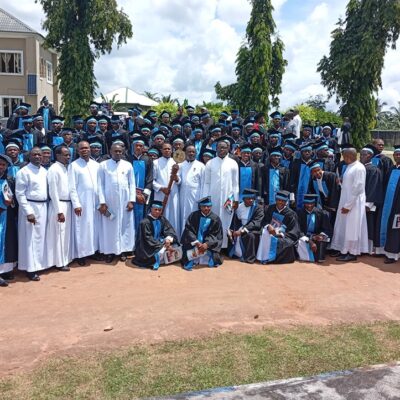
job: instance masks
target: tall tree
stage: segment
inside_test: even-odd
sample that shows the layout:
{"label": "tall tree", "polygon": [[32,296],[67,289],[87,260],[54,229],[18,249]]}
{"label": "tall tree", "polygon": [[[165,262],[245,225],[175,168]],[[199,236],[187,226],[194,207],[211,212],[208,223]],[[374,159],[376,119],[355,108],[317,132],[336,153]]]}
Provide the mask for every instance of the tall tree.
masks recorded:
{"label": "tall tree", "polygon": [[273,8],[270,0],[250,0],[252,7],[251,15],[246,30],[246,39],[239,49],[236,60],[236,83],[222,87],[219,81],[215,86],[217,98],[224,100],[246,112],[252,109],[265,113],[269,110],[271,105],[275,107],[279,105],[279,96],[281,89],[282,78],[287,62],[283,57],[284,45],[280,38],[275,36],[276,26],[272,16]]}
{"label": "tall tree", "polygon": [[381,75],[384,64],[384,57],[389,46],[394,48],[399,35],[400,27],[400,2],[396,0],[350,0],[347,7],[345,20],[339,20],[337,27],[332,33],[333,39],[331,43],[329,57],[324,56],[318,65],[318,70],[321,74],[323,84],[328,90],[329,96],[336,94],[337,102],[341,104],[340,111],[342,116],[350,117],[352,124],[352,137],[356,146],[360,147],[370,139],[370,129],[373,125],[376,115],[376,98],[378,90],[382,87]]}
{"label": "tall tree", "polygon": [[75,114],[82,114],[86,112],[89,104],[93,99],[97,86],[97,82],[94,73],[94,63],[100,56],[111,52],[113,43],[116,41],[118,47],[125,43],[128,38],[132,37],[132,26],[128,17],[122,10],[118,10],[116,0],[38,0],[42,6],[46,17],[42,27],[48,32],[45,41],[46,46],[56,49],[60,54],[57,75],[63,100],[62,113],[68,118]]}

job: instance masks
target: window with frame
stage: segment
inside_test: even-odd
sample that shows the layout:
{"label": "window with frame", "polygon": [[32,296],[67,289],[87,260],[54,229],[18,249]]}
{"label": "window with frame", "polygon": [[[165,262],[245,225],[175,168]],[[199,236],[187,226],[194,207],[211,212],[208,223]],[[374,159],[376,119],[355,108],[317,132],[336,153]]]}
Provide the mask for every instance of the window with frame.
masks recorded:
{"label": "window with frame", "polygon": [[40,58],[40,78],[46,78],[46,63],[44,59],[42,58]]}
{"label": "window with frame", "polygon": [[23,55],[22,51],[8,51],[0,50],[0,73],[3,74],[23,75],[22,67],[23,63],[22,62],[22,55]]}
{"label": "window with frame", "polygon": [[5,118],[9,118],[12,114],[12,113],[16,106],[20,104],[23,99],[23,97],[12,97],[0,96],[1,100],[1,110],[0,114]]}
{"label": "window with frame", "polygon": [[48,83],[52,84],[53,82],[53,67],[51,62],[47,61],[46,62],[46,79]]}

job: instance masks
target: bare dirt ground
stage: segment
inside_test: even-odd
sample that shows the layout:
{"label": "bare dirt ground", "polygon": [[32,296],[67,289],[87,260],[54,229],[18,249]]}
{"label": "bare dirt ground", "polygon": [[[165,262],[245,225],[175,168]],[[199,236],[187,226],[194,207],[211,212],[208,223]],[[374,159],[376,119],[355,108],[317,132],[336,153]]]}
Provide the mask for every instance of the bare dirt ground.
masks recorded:
{"label": "bare dirt ground", "polygon": [[299,263],[281,266],[250,265],[228,260],[218,269],[201,268],[187,273],[177,266],[162,267],[159,271],[143,270],[120,263],[115,265],[93,264],[89,267],[72,267],[69,273],[52,271],[42,274],[40,282],[28,282],[22,274],[7,288],[0,288],[1,315],[0,322],[0,375],[10,374],[30,368],[52,355],[66,354],[90,350],[108,349],[120,346],[210,335],[217,332],[235,331],[239,332],[256,330],[265,326],[303,324],[322,324],[400,319],[400,263],[385,266],[382,258],[362,257],[359,262],[343,265],[331,260],[324,265],[303,264]]}

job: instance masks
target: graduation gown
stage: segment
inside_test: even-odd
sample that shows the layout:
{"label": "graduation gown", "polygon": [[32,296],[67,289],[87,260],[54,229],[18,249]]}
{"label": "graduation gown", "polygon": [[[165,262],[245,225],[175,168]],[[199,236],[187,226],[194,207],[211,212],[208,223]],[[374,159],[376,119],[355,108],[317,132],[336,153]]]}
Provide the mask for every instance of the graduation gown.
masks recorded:
{"label": "graduation gown", "polygon": [[36,114],[40,114],[43,118],[44,125],[45,129],[50,130],[51,128],[51,121],[56,114],[55,115],[55,110],[50,106],[40,106]]}
{"label": "graduation gown", "polygon": [[309,192],[318,195],[318,206],[322,208],[331,213],[336,213],[338,207],[340,196],[341,187],[338,183],[336,173],[324,171],[321,180],[312,179],[310,183]]}
{"label": "graduation gown", "polygon": [[[359,255],[362,253],[368,253],[369,249],[368,242],[366,212],[366,198],[365,193],[366,171],[364,166],[358,160],[347,166],[346,170],[343,176],[342,186],[339,204],[335,222],[333,236],[331,244],[331,248],[339,251],[343,254],[349,253],[352,255]],[[351,210],[347,214],[343,214],[339,211],[343,208]]]}
{"label": "graduation gown", "polygon": [[[136,156],[133,152],[132,159],[132,163],[135,177],[136,191],[142,193],[149,198],[151,195],[153,184],[153,161],[147,155],[143,155],[140,157]],[[147,204],[140,204],[136,202],[134,206],[135,218],[135,229],[137,233],[139,226],[141,220],[145,217],[146,213]]]}
{"label": "graduation gown", "polygon": [[[48,201],[47,178],[47,170],[41,166],[37,167],[30,163],[17,172],[15,193],[19,205],[18,216],[18,241],[19,245],[18,252],[18,269],[29,272],[36,272],[47,268],[45,256],[46,252],[46,232]],[[26,216],[31,214],[35,215],[36,220],[35,224],[29,223]]]}
{"label": "graduation gown", "polygon": [[[92,255],[99,250],[99,232],[101,215],[97,208],[99,204],[98,193],[98,174],[99,164],[90,158],[87,163],[84,159],[80,158],[70,164],[68,171],[68,181],[73,211],[72,215],[72,222],[74,241],[74,258],[82,258]],[[77,208],[82,208],[82,213],[79,217],[75,215],[74,210]]]}
{"label": "graduation gown", "polygon": [[111,254],[120,255],[121,253],[133,251],[135,242],[134,210],[130,211],[126,209],[128,202],[135,202],[136,198],[136,188],[132,164],[124,160],[117,162],[112,159],[99,163],[98,178],[99,204],[107,204],[109,212],[114,215],[114,219],[102,215],[99,242],[100,251],[105,254]]}
{"label": "graduation gown", "polygon": [[276,193],[280,190],[290,190],[290,178],[289,171],[286,167],[279,166],[276,168],[272,167],[270,163],[260,168],[261,182],[261,195],[267,205],[275,204],[275,199]]}
{"label": "graduation gown", "polygon": [[105,136],[106,146],[108,150],[109,151],[110,151],[112,144],[117,140],[119,140],[123,142],[125,146],[125,151],[129,153],[131,150],[129,144],[129,138],[128,133],[124,130],[120,129],[116,131],[111,130],[107,131],[104,136]]}
{"label": "graduation gown", "polygon": [[246,164],[239,160],[238,159],[239,175],[239,201],[241,202],[243,199],[243,191],[246,189],[254,189],[259,190],[258,183],[259,178],[258,176],[259,172],[259,168],[258,164],[251,160]]}
{"label": "graduation gown", "polygon": [[312,161],[311,160],[307,163],[301,159],[297,159],[293,161],[290,171],[290,191],[295,194],[296,207],[301,209],[303,206],[304,195],[308,193],[309,188],[311,180],[311,173],[309,165]]}
{"label": "graduation gown", "polygon": [[[259,246],[257,253],[257,260],[264,264],[269,263],[282,264],[294,262],[296,257],[295,254],[295,247],[300,236],[300,232],[297,214],[287,206],[279,212],[276,207],[276,205],[271,205],[266,207],[262,224],[263,228]],[[278,228],[280,232],[280,236],[272,236],[267,229],[267,225],[271,225],[275,228]]]}
{"label": "graduation gown", "polygon": [[12,271],[15,266],[18,259],[18,245],[17,222],[17,217],[18,207],[14,197],[14,204],[6,206],[3,191],[3,189],[7,184],[13,194],[15,191],[15,183],[13,178],[12,178],[5,175],[0,178],[0,253],[0,274],[6,273]]}
{"label": "graduation gown", "polygon": [[223,231],[223,239],[222,248],[227,248],[228,244],[227,231],[229,229],[233,216],[233,212],[228,210],[230,209],[224,206],[228,202],[238,201],[239,195],[239,170],[237,162],[228,156],[224,158],[217,157],[207,162],[205,170],[205,180],[203,193],[202,197],[211,196],[212,204],[212,210],[221,219]]}
{"label": "graduation gown", "polygon": [[179,165],[179,172],[178,172],[181,182],[179,190],[179,203],[180,207],[181,229],[184,229],[187,219],[190,214],[198,209],[198,201],[200,200],[204,183],[205,165],[197,160],[190,162],[186,161],[186,160]]}
{"label": "graduation gown", "polygon": [[[223,239],[222,224],[220,218],[213,212],[206,216],[198,210],[190,214],[186,223],[181,239],[183,250],[182,264],[186,269],[190,269],[197,264],[206,264],[210,267],[216,267],[222,264],[222,259],[220,254]],[[206,254],[198,259],[189,261],[187,255],[187,251],[194,248],[197,242],[209,244]]]}
{"label": "graduation gown", "polygon": [[383,191],[383,184],[382,173],[380,169],[376,166],[371,163],[365,165],[366,171],[366,184],[365,188],[366,196],[366,202],[367,206],[371,210],[366,212],[367,218],[368,234],[368,238],[370,242],[370,254],[373,249],[373,244],[376,237],[377,225],[378,224],[377,217],[378,213],[377,212],[382,203]]}
{"label": "graduation gown", "polygon": [[[168,159],[164,157],[161,157],[154,161],[153,165],[154,181],[153,179],[154,200],[160,201],[164,201],[165,194],[160,189],[164,187],[167,188],[170,180],[172,168],[175,162],[172,157]],[[181,230],[181,225],[179,199],[179,186],[181,182],[178,173],[178,182],[174,182],[172,186],[168,201],[163,214],[173,227],[179,237]]]}
{"label": "graduation gown", "polygon": [[[315,207],[313,211],[309,213],[304,209],[298,209],[297,212],[301,234],[299,240],[297,249],[300,261],[321,261],[325,260],[326,248],[329,240],[332,236],[333,231],[328,212]],[[317,248],[316,254],[312,252],[309,241],[314,235],[318,235],[323,233],[327,237],[327,241],[322,242],[315,241]]]}
{"label": "graduation gown", "polygon": [[385,183],[388,181],[391,169],[394,165],[392,159],[388,157],[382,153],[381,153],[373,157],[371,161],[373,165],[376,165],[382,172],[382,176]]}
{"label": "graduation gown", "polygon": [[158,254],[164,246],[165,240],[168,236],[173,239],[173,244],[179,244],[178,238],[174,229],[167,219],[162,216],[158,219],[154,219],[151,215],[148,215],[140,222],[136,245],[135,258],[131,261],[136,265],[143,268],[153,268],[158,269],[160,263],[160,259]]}
{"label": "graduation gown", "polygon": [[99,142],[102,146],[102,155],[108,154],[108,150],[105,139],[105,138],[106,137],[97,131],[92,132],[86,131],[82,136],[81,140],[87,141],[90,143],[94,141],[95,141]]}
{"label": "graduation gown", "polygon": [[230,257],[234,256],[239,257],[243,261],[249,263],[254,263],[256,259],[256,255],[258,247],[264,213],[263,207],[254,202],[253,206],[247,208],[244,202],[240,204],[235,212],[230,229],[233,231],[243,231],[240,237],[234,239],[229,249],[229,253]]}
{"label": "graduation gown", "polygon": [[41,142],[38,137],[37,133],[33,131],[33,130],[29,132],[23,129],[14,132],[9,138],[12,139],[17,139],[22,145],[22,153],[28,153],[33,147],[38,145]]}
{"label": "graduation gown", "polygon": [[390,172],[386,189],[384,201],[381,212],[379,240],[379,245],[385,252],[388,257],[398,259],[400,252],[400,228],[397,228],[400,217],[400,167],[393,166]]}
{"label": "graduation gown", "polygon": [[[57,161],[49,169],[47,175],[48,187],[50,200],[49,204],[47,226],[46,260],[48,268],[53,266],[60,267],[66,266],[72,261],[74,253],[74,239],[72,227],[72,207],[71,203],[67,169],[64,165]],[[62,223],[58,222],[58,213],[63,213],[66,221]]]}
{"label": "graduation gown", "polygon": [[60,145],[64,143],[64,140],[61,134],[61,131],[57,132],[55,131],[51,131],[47,133],[46,141],[47,145],[51,148],[53,148]]}

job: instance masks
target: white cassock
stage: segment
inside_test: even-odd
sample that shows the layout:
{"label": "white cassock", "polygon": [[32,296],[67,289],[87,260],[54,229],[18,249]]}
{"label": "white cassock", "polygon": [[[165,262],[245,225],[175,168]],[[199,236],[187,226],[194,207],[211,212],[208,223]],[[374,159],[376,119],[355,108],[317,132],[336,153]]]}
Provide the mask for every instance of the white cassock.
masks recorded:
{"label": "white cassock", "polygon": [[237,162],[228,156],[224,158],[217,157],[210,160],[206,165],[203,193],[202,197],[211,196],[212,206],[212,211],[220,217],[223,229],[223,239],[222,248],[226,248],[228,244],[227,232],[231,224],[233,216],[233,212],[229,212],[224,206],[227,200],[234,201],[238,201],[239,197],[239,168]]}
{"label": "white cassock", "polygon": [[[176,164],[173,158],[160,157],[160,158],[154,161],[153,168],[153,178],[154,200],[160,201],[164,201],[165,194],[160,189],[168,186],[171,175],[172,166]],[[178,186],[181,182],[178,173],[178,182],[174,182],[172,186],[170,195],[166,206],[163,215],[170,223],[175,230],[179,238],[181,230],[180,222],[179,195],[179,190]]]}
{"label": "white cassock", "polygon": [[[16,197],[19,205],[18,218],[18,241],[19,245],[18,252],[18,269],[30,272],[36,272],[47,268],[45,257],[46,247],[46,232],[48,200],[47,181],[47,170],[41,166],[37,167],[30,163],[18,171],[16,175]],[[36,220],[35,224],[28,222],[27,216],[31,214],[35,215]]]}
{"label": "white cassock", "polygon": [[[66,266],[72,261],[74,252],[73,250],[74,244],[72,226],[72,207],[70,198],[70,194],[68,182],[68,172],[66,167],[61,163],[57,161],[48,169],[47,176],[48,188],[50,200],[49,204],[47,225],[46,256],[47,267],[55,266],[60,267]],[[58,214],[63,213],[66,222],[58,222]]]}
{"label": "white cassock", "polygon": [[[366,171],[364,165],[357,161],[348,165],[343,176],[340,199],[335,223],[333,236],[331,244],[331,248],[339,251],[343,254],[349,253],[353,255],[358,255],[362,253],[367,253],[369,249],[368,242],[368,235],[366,215],[366,198],[365,191]],[[341,214],[341,208],[351,209],[348,214]]]}
{"label": "white cassock", "polygon": [[182,231],[178,233],[178,238],[181,235],[186,223],[187,219],[190,214],[198,209],[198,202],[201,198],[204,181],[205,165],[197,160],[191,162],[185,161],[179,165],[179,176],[181,180],[179,191],[179,196],[180,214],[181,222],[180,226]]}
{"label": "white cassock", "polygon": [[73,222],[74,240],[74,258],[81,258],[93,255],[99,248],[99,228],[101,220],[101,215],[97,208],[99,204],[98,193],[98,175],[99,163],[91,159],[87,162],[82,158],[80,158],[70,164],[68,170],[68,174],[70,193],[73,210],[77,208],[82,208],[82,213],[80,217],[76,216],[74,212],[72,218]]}
{"label": "white cassock", "polygon": [[114,218],[105,216],[101,216],[101,227],[99,237],[100,251],[105,254],[112,254],[119,255],[124,252],[134,251],[135,241],[134,211],[127,211],[127,203],[136,201],[136,189],[133,168],[132,164],[124,160],[117,162],[111,159],[99,163],[98,178],[99,204],[107,204],[109,212],[113,214]]}

